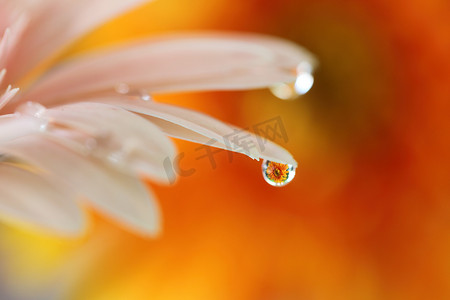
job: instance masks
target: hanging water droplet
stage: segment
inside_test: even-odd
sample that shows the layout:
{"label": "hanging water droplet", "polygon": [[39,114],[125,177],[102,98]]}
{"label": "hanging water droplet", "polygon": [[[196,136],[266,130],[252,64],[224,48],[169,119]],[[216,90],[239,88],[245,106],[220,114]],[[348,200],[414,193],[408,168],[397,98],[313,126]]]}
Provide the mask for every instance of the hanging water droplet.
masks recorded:
{"label": "hanging water droplet", "polygon": [[295,177],[296,169],[293,165],[274,162],[268,160],[264,160],[262,164],[262,170],[263,176],[266,182],[273,186],[283,186],[289,183]]}
{"label": "hanging water droplet", "polygon": [[49,121],[44,115],[46,111],[46,108],[42,105],[38,103],[34,102],[25,102],[27,103],[21,105],[17,108],[15,112],[19,114],[30,116],[35,118],[38,119],[39,123],[39,129],[40,131],[44,131],[47,129]]}
{"label": "hanging water droplet", "polygon": [[284,100],[292,100],[297,98],[297,97],[306,93],[310,90],[314,82],[314,78],[312,74],[313,69],[311,64],[305,61],[299,64],[295,70],[296,78],[294,82],[288,83],[280,83],[270,87],[270,91],[277,97]]}

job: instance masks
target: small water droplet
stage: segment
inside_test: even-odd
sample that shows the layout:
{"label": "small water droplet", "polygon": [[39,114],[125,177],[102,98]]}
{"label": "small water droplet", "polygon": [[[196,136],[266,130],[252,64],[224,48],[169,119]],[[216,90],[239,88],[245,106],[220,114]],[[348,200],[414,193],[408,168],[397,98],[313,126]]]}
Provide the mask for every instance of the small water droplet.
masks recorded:
{"label": "small water droplet", "polygon": [[84,142],[84,152],[85,154],[89,154],[93,152],[97,147],[98,146],[98,142],[96,138],[92,137],[88,137]]}
{"label": "small water droplet", "polygon": [[297,66],[295,70],[296,78],[294,82],[288,83],[280,83],[270,87],[270,91],[277,97],[284,100],[292,100],[297,98],[301,95],[306,94],[312,87],[314,82],[314,78],[312,74],[313,69],[311,64],[307,62],[302,62]]}
{"label": "small water droplet", "polygon": [[293,165],[274,162],[268,160],[264,160],[262,164],[262,170],[263,176],[266,182],[273,186],[283,186],[287,184],[292,181],[295,176],[296,169]]}
{"label": "small water droplet", "polygon": [[16,112],[25,115],[27,115],[39,118],[40,117],[42,117],[46,110],[46,108],[42,105],[38,103],[34,102],[26,102],[26,103],[19,106],[16,110]]}
{"label": "small water droplet", "polygon": [[44,115],[46,111],[46,108],[42,105],[38,103],[34,102],[26,102],[18,107],[15,112],[19,114],[30,116],[35,118],[39,120],[39,129],[40,131],[44,131],[48,128],[49,121]]}
{"label": "small water droplet", "polygon": [[146,90],[141,88],[133,88],[128,85],[129,84],[124,83],[120,83],[115,86],[115,91],[120,94],[125,95],[132,97],[136,97],[140,99],[145,101],[149,101],[153,99],[152,98]]}
{"label": "small water droplet", "polygon": [[131,159],[133,154],[137,148],[139,142],[134,139],[128,139],[120,144],[112,145],[111,145],[109,149],[104,150],[109,152],[107,156],[109,161],[119,166],[128,164]]}
{"label": "small water droplet", "polygon": [[140,95],[140,99],[144,100],[145,101],[150,101],[151,99],[151,97],[146,90],[142,89],[139,90]]}
{"label": "small water droplet", "polygon": [[125,94],[129,93],[130,89],[129,85],[125,83],[120,83],[115,86],[115,88],[116,92],[121,94]]}

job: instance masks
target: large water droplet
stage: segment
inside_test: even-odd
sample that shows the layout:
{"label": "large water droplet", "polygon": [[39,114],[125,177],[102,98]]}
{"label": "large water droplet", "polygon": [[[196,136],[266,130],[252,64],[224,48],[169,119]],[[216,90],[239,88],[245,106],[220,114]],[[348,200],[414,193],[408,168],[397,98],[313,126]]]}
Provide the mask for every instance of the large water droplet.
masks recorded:
{"label": "large water droplet", "polygon": [[297,97],[306,93],[310,90],[314,82],[314,78],[312,74],[313,69],[311,64],[307,62],[301,62],[295,70],[296,78],[294,82],[288,83],[280,83],[270,87],[270,91],[277,97],[284,100],[292,100],[297,98]]}
{"label": "large water droplet", "polygon": [[274,162],[268,160],[264,160],[262,164],[262,170],[263,176],[266,182],[273,186],[283,186],[287,184],[292,181],[295,176],[296,169],[293,165]]}

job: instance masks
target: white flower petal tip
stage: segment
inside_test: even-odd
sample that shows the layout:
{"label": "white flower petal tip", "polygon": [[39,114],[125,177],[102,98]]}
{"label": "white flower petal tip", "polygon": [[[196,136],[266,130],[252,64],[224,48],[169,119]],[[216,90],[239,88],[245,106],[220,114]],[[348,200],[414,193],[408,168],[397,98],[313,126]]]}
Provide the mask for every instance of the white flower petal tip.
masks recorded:
{"label": "white flower petal tip", "polygon": [[231,90],[266,88],[282,83],[288,84],[296,81],[299,94],[307,90],[307,73],[312,74],[316,61],[313,55],[301,47],[283,40],[261,35],[212,33],[210,34],[170,35],[139,42],[119,49],[111,49],[92,55],[77,58],[51,71],[33,86],[23,95],[24,99],[42,99],[47,104],[52,104],[59,100],[91,94],[110,95],[120,83],[144,88],[150,93],[167,93],[188,91]]}
{"label": "white flower petal tip", "polygon": [[214,147],[244,154],[254,159],[263,159],[297,166],[297,163],[288,151],[272,142],[261,137],[241,129],[224,123],[207,115],[187,109],[156,102],[139,101],[127,99],[109,98],[98,99],[92,100],[117,106],[130,111],[147,116],[147,119],[157,126],[165,133],[170,136]]}
{"label": "white flower petal tip", "polygon": [[2,189],[0,189],[0,218],[17,223],[32,225],[52,233],[65,236],[77,236],[82,234],[86,226],[86,221],[83,214],[72,198],[68,196],[64,190],[48,181],[41,176],[15,166],[2,162],[0,165],[0,176],[2,183]]}

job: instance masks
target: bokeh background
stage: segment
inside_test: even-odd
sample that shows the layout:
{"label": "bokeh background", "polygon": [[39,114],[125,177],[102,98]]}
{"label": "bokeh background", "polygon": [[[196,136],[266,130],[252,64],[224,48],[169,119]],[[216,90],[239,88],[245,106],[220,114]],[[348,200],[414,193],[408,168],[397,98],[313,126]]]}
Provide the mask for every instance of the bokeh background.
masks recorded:
{"label": "bokeh background", "polygon": [[110,44],[167,32],[203,29],[246,31],[269,34],[288,39],[306,47],[316,55],[321,64],[315,73],[315,84],[310,92],[294,101],[279,100],[268,91],[197,93],[156,96],[156,100],[193,108],[245,129],[280,115],[289,140],[275,140],[290,151],[299,162],[296,179],[284,188],[272,188],[262,178],[260,163],[238,155],[230,162],[225,151],[214,155],[217,165],[214,169],[208,159],[199,159],[198,145],[177,141],[179,151],[186,153],[180,165],[183,169],[195,168],[195,174],[181,178],[172,186],[149,185],[158,197],[164,217],[164,233],[159,239],[145,239],[124,230],[118,225],[91,211],[90,230],[80,239],[65,239],[4,224],[0,224],[0,243],[2,283],[5,299],[120,300],[124,299],[181,300],[376,300],[450,299],[450,117],[450,2],[446,0],[393,1],[389,0],[191,0],[157,0],[102,27],[76,44],[66,55],[72,55]]}

